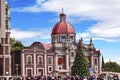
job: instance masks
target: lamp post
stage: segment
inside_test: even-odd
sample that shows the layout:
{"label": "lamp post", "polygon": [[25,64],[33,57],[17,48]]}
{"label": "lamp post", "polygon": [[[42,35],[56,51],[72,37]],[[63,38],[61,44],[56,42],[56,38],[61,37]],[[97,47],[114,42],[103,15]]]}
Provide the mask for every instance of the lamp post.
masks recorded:
{"label": "lamp post", "polygon": [[18,64],[15,64],[16,74],[18,77]]}

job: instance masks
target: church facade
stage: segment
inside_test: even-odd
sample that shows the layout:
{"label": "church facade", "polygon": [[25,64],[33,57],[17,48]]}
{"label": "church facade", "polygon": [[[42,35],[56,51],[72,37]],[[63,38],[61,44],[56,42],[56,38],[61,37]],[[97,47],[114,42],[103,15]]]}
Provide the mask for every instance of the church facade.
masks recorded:
{"label": "church facade", "polygon": [[[53,28],[51,34],[51,43],[47,44],[44,44],[40,42],[34,42],[31,46],[27,48],[22,50],[21,57],[22,62],[21,65],[22,72],[22,76],[33,76],[42,75],[46,75],[50,73],[54,70],[57,69],[62,70],[60,69],[64,69],[70,72],[71,72],[71,68],[73,64],[75,57],[77,53],[76,51],[78,46],[78,43],[76,41],[76,34],[74,28],[70,23],[66,21],[66,15],[62,12],[60,15],[60,20]],[[88,44],[84,44],[82,39],[79,41],[81,41],[83,50],[84,56],[88,58],[89,62],[89,68],[91,71],[93,73],[98,76],[101,72],[101,64],[100,51],[95,48],[92,42],[92,39],[90,39],[90,43]]]}

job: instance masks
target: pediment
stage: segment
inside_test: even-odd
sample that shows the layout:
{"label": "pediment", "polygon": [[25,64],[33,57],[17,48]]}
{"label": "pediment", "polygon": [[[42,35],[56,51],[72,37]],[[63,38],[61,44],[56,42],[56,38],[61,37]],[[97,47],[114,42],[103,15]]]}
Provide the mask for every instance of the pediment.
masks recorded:
{"label": "pediment", "polygon": [[32,49],[36,51],[44,51],[45,49],[41,42],[35,42],[29,47]]}

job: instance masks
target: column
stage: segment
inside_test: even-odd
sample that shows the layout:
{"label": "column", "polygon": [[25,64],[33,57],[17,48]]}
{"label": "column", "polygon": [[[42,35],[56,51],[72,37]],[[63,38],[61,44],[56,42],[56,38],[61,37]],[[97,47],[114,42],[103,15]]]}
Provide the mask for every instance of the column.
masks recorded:
{"label": "column", "polygon": [[22,60],[21,63],[22,73],[21,71],[23,78],[25,75],[25,70],[26,72],[25,67],[25,63],[24,59],[25,61],[24,52],[22,50],[21,59]]}
{"label": "column", "polygon": [[69,56],[68,51],[67,49],[66,58],[66,68],[69,72],[69,65],[70,67],[69,62]]}
{"label": "column", "polygon": [[94,61],[93,58],[94,60],[93,55],[93,51],[91,51],[91,68],[94,69]]}
{"label": "column", "polygon": [[55,53],[55,69],[58,69],[58,53]]}
{"label": "column", "polygon": [[46,49],[45,51],[44,58],[45,70],[44,68],[45,73],[43,74],[47,75],[47,62],[46,58],[47,60],[46,53]]}
{"label": "column", "polygon": [[32,75],[36,76],[36,71],[37,73],[36,68],[36,57],[37,59],[36,55],[35,50],[33,54],[34,56],[34,69],[33,67],[34,70],[34,74]]}

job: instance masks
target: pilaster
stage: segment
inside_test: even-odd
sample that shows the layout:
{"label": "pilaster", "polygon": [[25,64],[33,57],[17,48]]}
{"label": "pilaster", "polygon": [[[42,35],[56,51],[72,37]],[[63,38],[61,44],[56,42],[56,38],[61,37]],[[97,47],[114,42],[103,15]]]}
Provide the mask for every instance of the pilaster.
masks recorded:
{"label": "pilaster", "polygon": [[25,60],[24,62],[25,59],[23,50],[21,56],[21,60],[22,64],[21,62],[22,74],[23,78],[25,75]]}
{"label": "pilaster", "polygon": [[47,57],[46,59],[47,54],[46,56],[46,49],[45,51],[44,58],[45,70],[44,68],[45,74],[46,76],[47,74],[47,59],[46,61]]}
{"label": "pilaster", "polygon": [[34,76],[36,76],[36,71],[37,73],[36,68],[36,55],[35,50],[33,54],[34,56],[34,69],[33,67],[34,71]]}
{"label": "pilaster", "polygon": [[67,52],[66,57],[66,68],[69,72],[69,65],[70,67],[69,62],[69,56]]}
{"label": "pilaster", "polygon": [[55,69],[58,69],[58,53],[55,53]]}

